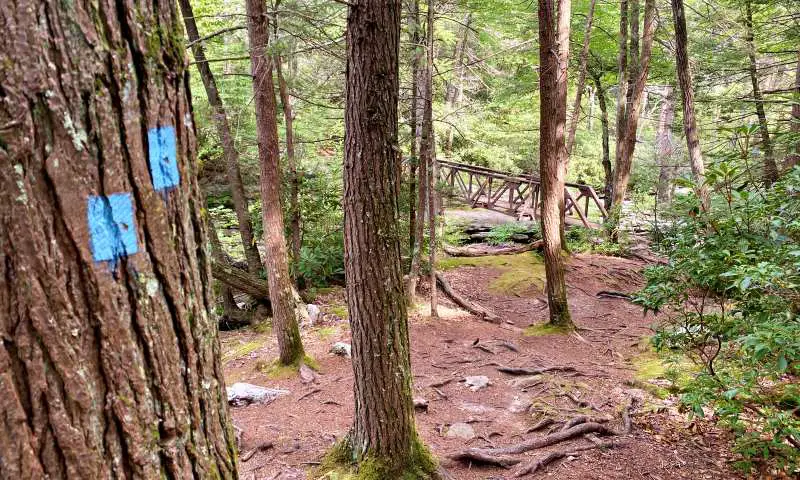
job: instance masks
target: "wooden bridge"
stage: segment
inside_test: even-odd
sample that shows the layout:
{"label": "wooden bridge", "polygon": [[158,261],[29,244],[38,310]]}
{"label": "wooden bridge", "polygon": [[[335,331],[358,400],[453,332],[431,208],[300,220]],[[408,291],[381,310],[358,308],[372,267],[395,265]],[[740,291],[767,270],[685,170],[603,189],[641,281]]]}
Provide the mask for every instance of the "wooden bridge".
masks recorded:
{"label": "wooden bridge", "polygon": [[[480,207],[514,216],[519,219],[539,217],[541,210],[541,186],[540,179],[530,175],[515,175],[483,167],[439,160],[440,180],[448,184],[453,194],[470,204],[473,208]],[[581,225],[591,228],[599,228],[599,223],[607,219],[607,213],[601,200],[591,186],[581,184],[567,183],[565,187],[565,200],[566,220],[568,224]]]}

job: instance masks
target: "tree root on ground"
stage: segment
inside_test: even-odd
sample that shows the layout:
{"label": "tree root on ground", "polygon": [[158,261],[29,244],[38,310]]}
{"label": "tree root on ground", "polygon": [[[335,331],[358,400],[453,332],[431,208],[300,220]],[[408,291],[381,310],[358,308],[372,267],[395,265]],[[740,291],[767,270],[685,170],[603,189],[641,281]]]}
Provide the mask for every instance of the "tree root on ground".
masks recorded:
{"label": "tree root on ground", "polygon": [[571,447],[561,450],[550,452],[542,457],[525,464],[514,473],[513,477],[520,477],[531,474],[543,469],[552,462],[567,457],[575,457],[588,450],[599,448],[612,448],[621,445],[621,442],[605,441],[606,442],[593,443],[592,445],[576,446]]}
{"label": "tree root on ground", "polygon": [[457,305],[468,312],[481,318],[489,322],[497,324],[501,323],[501,319],[495,314],[484,307],[476,304],[474,304],[461,296],[454,291],[447,280],[441,273],[437,272],[436,275],[437,285],[440,287],[441,291]]}
{"label": "tree root on ground", "polygon": [[575,367],[567,366],[556,366],[537,368],[513,367],[501,365],[496,368],[500,372],[512,375],[536,375],[553,371],[571,372],[575,372],[577,371]]}

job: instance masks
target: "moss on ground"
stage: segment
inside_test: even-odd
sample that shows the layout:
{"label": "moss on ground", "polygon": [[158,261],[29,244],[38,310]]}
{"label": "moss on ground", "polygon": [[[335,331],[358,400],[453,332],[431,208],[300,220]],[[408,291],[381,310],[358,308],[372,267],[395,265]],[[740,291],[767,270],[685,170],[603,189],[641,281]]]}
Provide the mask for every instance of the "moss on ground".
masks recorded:
{"label": "moss on ground", "polygon": [[384,461],[371,457],[364,458],[356,464],[354,460],[352,449],[347,438],[337,442],[325,456],[320,466],[316,469],[314,477],[323,480],[383,480],[387,479],[406,480],[430,480],[437,479],[438,463],[427,448],[415,434],[412,449],[411,458],[403,465],[391,467]]}
{"label": "moss on ground", "polygon": [[[645,390],[659,398],[665,398],[672,394],[677,394],[683,391],[692,379],[693,374],[698,371],[698,367],[685,356],[672,353],[657,353],[649,343],[649,339],[645,338],[642,347],[643,352],[631,359],[631,363],[636,369],[632,385]],[[668,381],[669,385],[657,385],[651,380],[661,380]]]}
{"label": "moss on ground", "polygon": [[524,331],[524,336],[534,336],[561,335],[566,335],[573,331],[572,327],[554,325],[547,323],[542,323],[529,326]]}
{"label": "moss on ground", "polygon": [[303,358],[292,364],[286,365],[281,364],[277,359],[270,362],[260,361],[255,364],[255,369],[266,375],[269,379],[278,380],[291,378],[298,374],[301,366],[304,364],[316,372],[320,370],[319,364],[314,358],[306,353]]}
{"label": "moss on ground", "polygon": [[336,326],[329,326],[325,327],[321,327],[316,329],[316,333],[318,337],[322,340],[328,339],[336,334],[338,330]]}
{"label": "moss on ground", "polygon": [[247,355],[263,347],[265,343],[264,341],[251,341],[242,343],[223,353],[222,358],[222,362],[227,362]]}
{"label": "moss on ground", "polygon": [[323,308],[328,313],[332,314],[346,321],[349,317],[349,312],[347,306],[343,305],[330,305]]}
{"label": "moss on ground", "polygon": [[499,268],[502,274],[490,283],[488,288],[491,293],[502,295],[513,295],[520,296],[534,287],[539,292],[543,291],[545,284],[545,270],[543,261],[537,254],[530,252],[512,255],[497,255],[478,257],[450,257],[441,259],[436,265],[439,270],[444,271],[466,266]]}

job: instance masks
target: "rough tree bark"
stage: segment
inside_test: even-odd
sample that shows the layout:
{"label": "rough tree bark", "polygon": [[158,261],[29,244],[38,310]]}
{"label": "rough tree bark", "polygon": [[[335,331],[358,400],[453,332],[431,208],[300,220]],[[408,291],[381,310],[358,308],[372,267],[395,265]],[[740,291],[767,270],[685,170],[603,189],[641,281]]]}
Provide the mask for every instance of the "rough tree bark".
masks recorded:
{"label": "rough tree bark", "polygon": [[[624,143],[624,137],[626,122],[626,102],[628,86],[628,0],[620,0],[619,44],[618,61],[617,60],[618,82],[616,108],[616,125],[615,160],[619,157],[619,153]],[[613,199],[613,179],[610,188],[611,195],[607,196],[606,203],[606,207],[609,212],[609,222],[614,223],[617,219],[619,212],[613,212],[610,210]]]}
{"label": "rough tree bark", "polygon": [[761,145],[764,157],[763,180],[767,186],[772,185],[778,178],[778,171],[771,140],[764,105],[764,100],[759,85],[757,57],[757,53],[754,36],[752,9],[751,0],[745,0],[745,13],[744,17],[745,37],[746,47],[749,61],[748,66],[753,92],[753,98],[759,123],[759,131],[761,138]]}
{"label": "rough tree bark", "polygon": [[247,0],[246,5],[255,108],[258,136],[258,146],[261,169],[260,182],[266,256],[266,266],[273,317],[273,324],[280,351],[280,362],[285,365],[296,364],[303,359],[304,353],[299,330],[299,309],[293,291],[292,279],[289,272],[280,194],[280,155],[276,117],[277,113],[272,73],[271,58],[267,53],[269,30],[264,1],[258,0]]}
{"label": "rough tree bark", "polygon": [[[630,176],[635,147],[641,101],[648,76],[649,66],[653,40],[656,24],[655,19],[656,9],[655,0],[645,0],[644,29],[642,33],[641,53],[638,57],[634,55],[638,52],[638,35],[635,43],[633,40],[634,32],[638,32],[638,28],[631,28],[631,50],[632,64],[629,75],[628,100],[626,106],[622,138],[618,138],[617,158],[615,163],[612,206],[620,209],[625,196]],[[638,19],[638,14],[634,17]]]}
{"label": "rough tree bark", "polygon": [[[407,22],[411,47],[411,94],[409,114],[410,137],[409,182],[408,196],[409,206],[409,248],[410,256],[414,256],[415,249],[418,244],[417,239],[417,171],[419,162],[417,137],[416,133],[418,121],[417,109],[418,99],[418,81],[420,56],[419,51],[420,36],[419,13],[419,0],[409,0]],[[409,298],[413,299],[414,292],[409,292]]]}
{"label": "rough tree bark", "polygon": [[671,183],[674,178],[675,168],[673,164],[674,142],[673,144],[672,126],[674,119],[674,90],[672,86],[666,86],[662,103],[656,134],[656,163],[659,168],[659,176],[656,189],[658,205],[665,205],[671,202],[673,189]]}
{"label": "rough tree bark", "polygon": [[[446,113],[448,116],[452,115],[455,111],[462,95],[464,76],[464,58],[466,53],[471,26],[472,13],[468,12],[464,17],[463,24],[460,29],[461,31],[456,44],[454,54],[454,65],[452,74],[452,78],[447,84],[445,99]],[[450,123],[447,128],[447,132],[444,141],[443,150],[446,160],[452,157],[452,147],[454,127]]]}
{"label": "rough tree bark", "polygon": [[542,196],[541,228],[543,240],[550,323],[559,327],[574,328],[568,309],[560,230],[564,208],[564,187],[567,158],[565,138],[567,87],[567,74],[569,51],[570,0],[539,0],[538,5],[540,52],[540,169]]}
{"label": "rough tree bark", "polygon": [[208,314],[212,301],[205,227],[200,211],[203,201],[196,179],[196,148],[186,58],[177,9],[174,3],[121,0],[115,2],[7,1],[0,11],[0,126],[0,346],[0,476],[4,478],[237,478],[235,442],[229,420],[215,320]]}
{"label": "rough tree bark", "polygon": [[[354,371],[354,422],[345,444],[348,458],[358,463],[368,459],[381,470],[377,476],[381,478],[401,478],[415,466],[421,467],[419,459],[427,456],[416,434],[412,398],[408,323],[401,271],[399,214],[400,176],[397,152],[397,106],[399,94],[399,46],[401,9],[399,0],[362,0],[349,7],[347,27],[344,190],[346,290],[352,336],[352,360]],[[436,466],[429,464],[424,470],[433,470]]]}
{"label": "rough tree bark", "polygon": [[215,124],[222,146],[226,164],[226,171],[232,199],[249,271],[253,274],[258,274],[262,267],[262,263],[253,232],[249,209],[239,166],[239,154],[236,148],[229,124],[227,114],[217,87],[215,78],[209,64],[206,60],[205,52],[195,20],[193,11],[189,0],[179,0],[188,39],[192,45],[191,49],[212,111]]}
{"label": "rough tree bark", "polygon": [[583,43],[579,61],[579,74],[576,89],[576,93],[569,125],[567,137],[567,153],[571,155],[574,145],[576,132],[580,114],[581,101],[586,80],[588,57],[595,6],[597,0],[591,0],[587,17]]}
{"label": "rough tree bark", "polygon": [[604,171],[604,207],[608,210],[611,205],[611,194],[613,177],[612,166],[610,159],[609,128],[609,122],[606,97],[606,91],[602,83],[602,72],[589,71],[594,83],[601,115],[602,145],[602,164]]}
{"label": "rough tree bark", "polygon": [[709,207],[709,195],[708,190],[704,183],[704,166],[694,108],[694,95],[688,53],[688,39],[684,9],[683,0],[671,0],[676,40],[676,67],[678,79],[682,94],[683,121],[689,159],[694,179],[697,186],[696,191],[701,203],[701,208],[706,212]]}
{"label": "rough tree bark", "polygon": [[798,50],[798,61],[796,66],[795,85],[792,110],[790,131],[796,135],[793,148],[790,149],[790,153],[786,158],[784,168],[788,169],[792,168],[796,165],[800,164],[800,50]]}

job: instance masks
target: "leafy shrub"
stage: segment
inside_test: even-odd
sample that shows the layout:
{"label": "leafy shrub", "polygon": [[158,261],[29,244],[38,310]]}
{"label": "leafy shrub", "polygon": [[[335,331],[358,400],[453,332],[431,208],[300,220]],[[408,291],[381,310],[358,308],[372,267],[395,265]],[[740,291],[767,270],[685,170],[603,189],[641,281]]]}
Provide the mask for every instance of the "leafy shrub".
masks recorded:
{"label": "leafy shrub", "polygon": [[800,325],[797,314],[800,309],[800,167],[792,171],[768,191],[735,188],[734,182],[743,175],[733,162],[724,161],[707,170],[706,181],[715,193],[709,212],[699,212],[697,200],[692,194],[677,203],[670,228],[662,232],[661,248],[670,258],[669,264],[646,269],[647,285],[634,299],[647,310],[664,312],[666,317],[653,341],[658,349],[677,349],[685,352],[703,368],[681,398],[694,415],[703,416],[703,406],[712,407],[719,421],[734,431],[742,468],[780,468],[797,473],[800,463]]}
{"label": "leafy shrub", "polygon": [[526,223],[511,222],[494,226],[488,233],[486,240],[487,243],[491,245],[497,245],[511,242],[514,235],[523,234],[531,236],[533,238],[540,238],[539,226],[535,223]]}

